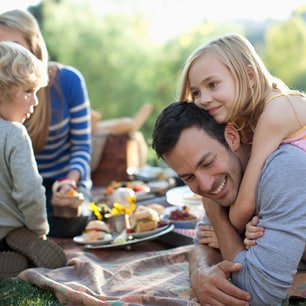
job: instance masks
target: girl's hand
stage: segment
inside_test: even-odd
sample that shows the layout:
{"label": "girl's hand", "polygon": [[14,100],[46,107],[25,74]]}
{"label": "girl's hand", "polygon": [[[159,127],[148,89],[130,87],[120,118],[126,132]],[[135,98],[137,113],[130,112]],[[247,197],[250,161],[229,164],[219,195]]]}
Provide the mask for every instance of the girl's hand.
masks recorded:
{"label": "girl's hand", "polygon": [[254,216],[247,224],[246,227],[244,243],[247,249],[248,249],[256,244],[256,240],[264,235],[264,228],[262,227],[257,226],[259,220],[258,216]]}
{"label": "girl's hand", "polygon": [[213,226],[205,225],[201,225],[203,226],[199,226],[197,236],[198,234],[199,242],[203,244],[207,244],[210,247],[219,249],[219,245],[218,242]]}

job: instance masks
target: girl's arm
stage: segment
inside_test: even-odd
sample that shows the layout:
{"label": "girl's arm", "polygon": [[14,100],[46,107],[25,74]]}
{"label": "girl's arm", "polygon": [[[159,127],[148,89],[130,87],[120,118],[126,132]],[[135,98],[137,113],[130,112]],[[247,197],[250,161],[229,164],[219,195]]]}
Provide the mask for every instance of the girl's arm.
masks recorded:
{"label": "girl's arm", "polygon": [[241,233],[245,228],[246,224],[251,218],[255,210],[256,192],[257,181],[266,158],[279,146],[282,141],[290,132],[292,128],[288,118],[288,113],[282,109],[283,103],[279,103],[276,98],[273,102],[266,106],[258,121],[254,134],[251,155],[245,171],[235,203],[231,206],[229,215],[231,223]]}
{"label": "girl's arm", "polygon": [[214,230],[213,226],[209,225],[200,225],[198,228],[197,234],[199,243],[206,244],[210,247],[214,248],[219,249],[219,244]]}
{"label": "girl's arm", "polygon": [[259,221],[259,220],[258,216],[254,216],[247,224],[246,227],[244,243],[247,249],[248,249],[256,244],[256,240],[264,235],[264,228],[257,225]]}

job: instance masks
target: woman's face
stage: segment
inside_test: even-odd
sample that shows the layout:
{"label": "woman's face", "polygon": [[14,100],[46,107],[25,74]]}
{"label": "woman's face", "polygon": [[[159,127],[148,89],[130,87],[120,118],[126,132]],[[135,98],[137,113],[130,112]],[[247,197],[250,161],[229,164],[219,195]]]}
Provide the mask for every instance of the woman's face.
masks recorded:
{"label": "woman's face", "polygon": [[1,25],[0,26],[0,41],[9,41],[17,43],[21,45],[30,51],[31,51],[30,48],[29,44],[27,42],[21,34],[8,28],[8,27]]}
{"label": "woman's face", "polygon": [[225,123],[230,119],[229,116],[235,102],[235,82],[229,70],[218,58],[215,54],[208,52],[201,56],[193,62],[190,68],[188,77],[193,100],[196,105],[207,110],[215,119],[219,123]]}

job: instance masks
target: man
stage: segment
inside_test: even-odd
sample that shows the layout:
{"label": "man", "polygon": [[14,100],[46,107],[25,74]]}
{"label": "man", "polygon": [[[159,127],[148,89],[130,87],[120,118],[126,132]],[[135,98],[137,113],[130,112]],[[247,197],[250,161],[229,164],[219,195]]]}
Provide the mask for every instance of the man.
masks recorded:
{"label": "man", "polygon": [[249,155],[249,148],[241,144],[239,133],[232,125],[218,125],[209,114],[192,103],[176,102],[165,108],[156,121],[153,133],[153,148],[156,152],[194,192],[207,198],[204,202],[206,212],[214,227],[223,259],[216,249],[210,248],[206,245],[196,244],[190,256],[190,275],[191,283],[201,303],[207,305],[280,305],[286,297],[287,289],[291,286],[304,250],[306,241],[306,193],[304,184],[300,182],[306,172],[306,153],[291,145],[282,145],[267,159],[261,174],[257,188],[256,213],[260,220],[259,225],[265,228],[264,236],[257,240],[256,244],[247,251],[241,238],[229,221],[227,208],[235,201],[241,180]]}

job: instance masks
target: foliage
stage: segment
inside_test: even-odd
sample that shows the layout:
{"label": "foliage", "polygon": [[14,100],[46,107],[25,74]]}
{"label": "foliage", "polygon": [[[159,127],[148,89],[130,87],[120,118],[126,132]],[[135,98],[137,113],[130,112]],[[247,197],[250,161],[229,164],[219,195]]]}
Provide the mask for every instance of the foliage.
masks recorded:
{"label": "foliage", "polygon": [[[203,19],[202,23],[186,32],[165,42],[155,42],[149,38],[149,18],[140,12],[128,13],[99,13],[94,11],[87,0],[74,1],[70,0],[45,0],[39,5],[30,9],[37,16],[47,43],[51,59],[74,66],[84,74],[88,87],[92,108],[100,112],[103,119],[123,117],[132,117],[144,103],[152,103],[154,107],[154,112],[141,129],[149,142],[156,117],[160,111],[168,104],[176,99],[176,94],[181,69],[189,54],[198,46],[211,37],[229,32],[237,32],[247,36],[263,59],[268,69],[275,75],[281,78],[292,87],[305,90],[306,86],[304,79],[306,68],[306,57],[300,55],[306,54],[306,46],[305,5],[297,9],[288,20],[281,22],[267,21],[259,24],[254,22],[240,21],[234,21],[230,23],[216,23]],[[121,4],[121,0],[114,0],[116,4]]]}
{"label": "foliage", "polygon": [[[305,75],[306,67],[306,59],[304,55],[306,50],[306,22],[299,16],[293,16],[288,20],[280,24],[277,24],[267,29],[266,36],[266,48],[263,57],[266,64],[271,73],[280,78],[291,87],[296,87],[297,80],[296,77],[304,73]],[[305,84],[303,89],[306,89],[306,82]]]}

